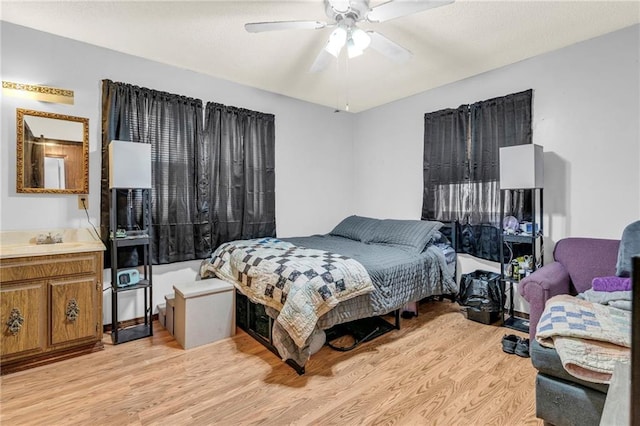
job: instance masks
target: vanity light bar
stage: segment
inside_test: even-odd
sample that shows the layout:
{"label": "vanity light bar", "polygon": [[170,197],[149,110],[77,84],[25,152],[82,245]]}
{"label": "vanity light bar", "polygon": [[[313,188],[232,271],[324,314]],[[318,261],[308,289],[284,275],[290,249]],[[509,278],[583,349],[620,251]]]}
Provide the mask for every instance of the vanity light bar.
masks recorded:
{"label": "vanity light bar", "polygon": [[47,102],[60,103],[74,105],[74,92],[70,90],[38,85],[26,84],[12,82],[6,81],[2,81],[3,95],[24,98]]}

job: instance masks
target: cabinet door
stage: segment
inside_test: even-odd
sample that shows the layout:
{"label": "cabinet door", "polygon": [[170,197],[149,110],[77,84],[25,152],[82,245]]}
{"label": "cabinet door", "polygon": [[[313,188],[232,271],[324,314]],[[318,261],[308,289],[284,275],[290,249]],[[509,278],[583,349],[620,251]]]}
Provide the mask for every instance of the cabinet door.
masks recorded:
{"label": "cabinet door", "polygon": [[80,278],[55,281],[50,283],[50,302],[51,324],[50,336],[51,344],[55,345],[80,339],[91,338],[95,339],[97,335],[96,302],[96,281],[94,277],[82,277]]}
{"label": "cabinet door", "polygon": [[0,335],[0,345],[2,357],[19,353],[43,350],[44,324],[42,320],[44,313],[44,282],[34,282],[29,284],[5,286],[0,290],[0,316],[2,331]]}

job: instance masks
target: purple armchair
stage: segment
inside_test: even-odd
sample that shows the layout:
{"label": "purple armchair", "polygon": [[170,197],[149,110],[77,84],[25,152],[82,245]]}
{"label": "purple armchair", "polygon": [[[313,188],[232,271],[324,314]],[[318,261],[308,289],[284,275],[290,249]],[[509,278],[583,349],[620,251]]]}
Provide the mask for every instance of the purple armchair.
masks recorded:
{"label": "purple armchair", "polygon": [[554,262],[544,266],[522,280],[518,285],[519,292],[530,305],[530,326],[529,331],[531,342],[535,337],[537,324],[544,309],[546,301],[551,297],[561,294],[568,294],[575,295],[591,288],[593,277],[612,276],[616,274],[616,265],[620,241],[616,240],[589,238],[566,238],[557,242],[554,249]]}

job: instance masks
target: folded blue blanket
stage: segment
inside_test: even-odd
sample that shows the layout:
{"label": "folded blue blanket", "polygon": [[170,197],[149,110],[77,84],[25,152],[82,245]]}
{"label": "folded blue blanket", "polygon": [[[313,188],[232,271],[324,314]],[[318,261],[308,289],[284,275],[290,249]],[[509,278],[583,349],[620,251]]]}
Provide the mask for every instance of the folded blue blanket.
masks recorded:
{"label": "folded blue blanket", "polygon": [[612,292],[615,291],[631,291],[631,279],[615,276],[609,276],[607,277],[595,277],[592,281],[592,287],[594,291]]}

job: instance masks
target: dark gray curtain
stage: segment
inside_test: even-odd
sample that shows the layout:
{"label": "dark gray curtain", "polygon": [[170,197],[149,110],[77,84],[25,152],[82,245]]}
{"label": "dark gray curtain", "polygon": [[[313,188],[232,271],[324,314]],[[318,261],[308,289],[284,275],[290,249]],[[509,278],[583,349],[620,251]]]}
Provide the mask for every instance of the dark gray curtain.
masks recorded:
{"label": "dark gray curtain", "polygon": [[468,106],[462,106],[457,109],[447,109],[425,115],[425,123],[423,163],[424,192],[423,196],[422,219],[429,220],[452,221],[465,216],[468,208],[466,189],[465,185],[469,178],[467,145],[468,129]]}
{"label": "dark gray curtain", "polygon": [[[102,138],[101,231],[103,239],[107,241],[109,229],[109,195],[108,182],[109,168],[108,145],[111,140],[132,141],[151,144],[152,166],[152,232],[153,242],[152,251],[154,263],[167,263],[204,257],[208,254],[208,250],[201,238],[203,228],[208,226],[199,221],[196,185],[198,181],[196,162],[197,148],[202,139],[202,101],[131,85],[103,80]],[[119,217],[125,218],[126,222],[118,225],[124,228],[135,229],[141,221],[141,193],[133,191],[133,211],[120,213]],[[118,198],[118,209],[126,209],[128,193],[122,192]],[[135,252],[131,252],[131,260],[123,263],[133,264],[137,262]]]}
{"label": "dark gray curtain", "polygon": [[[470,106],[471,122],[470,167],[470,181],[477,187],[472,191],[475,198],[472,203],[476,208],[469,220],[474,223],[489,223],[497,226],[501,226],[499,198],[499,148],[504,147],[532,143],[531,116],[532,90],[525,91],[476,103]],[[522,216],[525,201],[519,193],[512,197],[513,193],[507,192],[507,202],[513,204],[511,211],[517,211]]]}
{"label": "dark gray curtain", "polygon": [[210,245],[214,248],[227,241],[276,235],[275,222],[275,127],[273,115],[226,106],[215,103],[207,103],[205,115],[205,135],[200,154],[203,171],[198,185],[199,197],[210,201],[201,205],[201,213],[212,225]]}
{"label": "dark gray curtain", "polygon": [[[532,143],[531,120],[532,89],[519,93],[462,106],[455,110],[446,110],[425,114],[423,219],[457,220],[461,223],[459,250],[478,257],[495,261],[499,261],[499,234],[501,230],[499,178],[499,147]],[[520,192],[508,192],[506,202],[512,205],[512,211],[527,212],[526,203],[531,202],[523,198]],[[449,171],[448,167],[458,167],[457,171]],[[454,163],[448,156],[456,158]]]}

